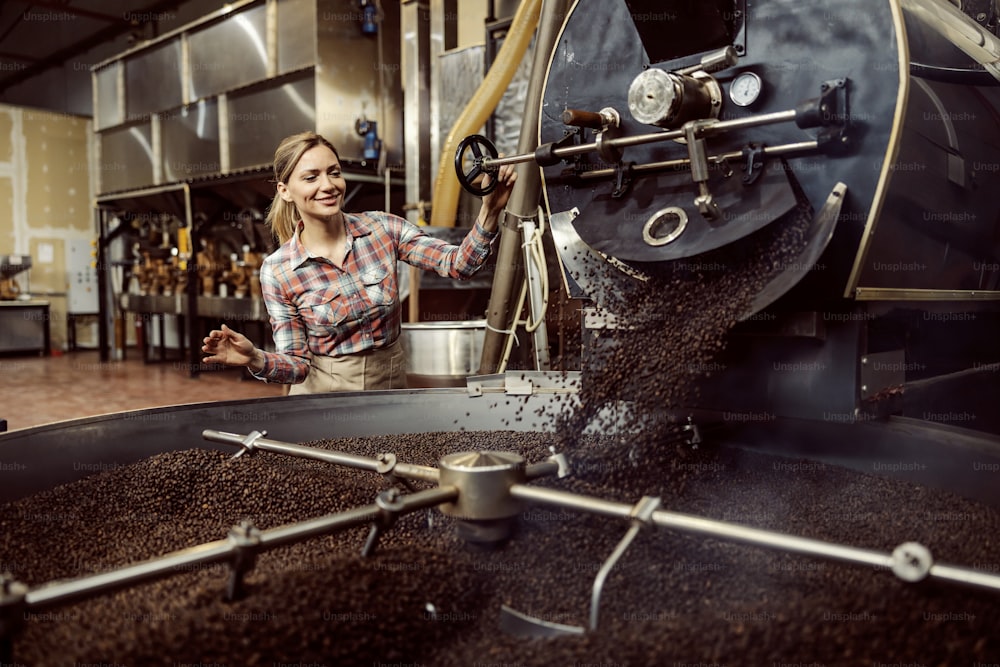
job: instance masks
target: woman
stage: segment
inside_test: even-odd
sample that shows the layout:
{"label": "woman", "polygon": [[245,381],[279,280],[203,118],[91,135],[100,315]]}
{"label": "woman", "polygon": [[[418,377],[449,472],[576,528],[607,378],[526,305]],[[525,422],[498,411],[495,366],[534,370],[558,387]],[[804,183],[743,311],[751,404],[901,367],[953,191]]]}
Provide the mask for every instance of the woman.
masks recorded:
{"label": "woman", "polygon": [[475,224],[460,245],[451,245],[427,235],[403,218],[384,212],[346,213],[342,208],[346,186],[337,152],[330,142],[314,132],[304,132],[284,139],[275,151],[274,170],[277,191],[266,221],[282,245],[264,260],[260,272],[262,292],[272,327],[276,352],[262,351],[243,335],[224,325],[204,338],[204,362],[248,367],[254,376],[265,381],[292,384],[290,394],[401,388],[406,387],[405,352],[400,344],[401,314],[396,272],[397,260],[455,279],[470,278],[485,262],[497,232],[500,214],[507,202],[516,177],[513,167],[505,164],[497,173],[498,187],[485,198]]}

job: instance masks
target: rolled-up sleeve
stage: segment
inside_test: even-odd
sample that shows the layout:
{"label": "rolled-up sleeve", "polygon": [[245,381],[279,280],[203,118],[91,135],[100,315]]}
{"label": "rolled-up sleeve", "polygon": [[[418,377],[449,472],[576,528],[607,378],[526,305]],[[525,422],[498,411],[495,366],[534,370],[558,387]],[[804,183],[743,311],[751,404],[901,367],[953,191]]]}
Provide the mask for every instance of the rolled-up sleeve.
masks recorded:
{"label": "rolled-up sleeve", "polygon": [[470,229],[460,244],[456,246],[430,236],[417,226],[402,218],[392,215],[389,224],[393,233],[398,235],[399,259],[418,268],[433,271],[441,276],[460,280],[472,277],[483,265],[490,254],[492,243],[498,233],[490,233],[477,221],[474,227]]}
{"label": "rolled-up sleeve", "polygon": [[257,378],[265,381],[291,384],[303,382],[309,373],[311,355],[308,345],[308,333],[305,325],[288,293],[282,286],[282,281],[275,275],[275,263],[265,261],[260,270],[260,277],[262,294],[269,316],[275,348],[275,352],[264,351],[264,368],[258,373],[251,373]]}

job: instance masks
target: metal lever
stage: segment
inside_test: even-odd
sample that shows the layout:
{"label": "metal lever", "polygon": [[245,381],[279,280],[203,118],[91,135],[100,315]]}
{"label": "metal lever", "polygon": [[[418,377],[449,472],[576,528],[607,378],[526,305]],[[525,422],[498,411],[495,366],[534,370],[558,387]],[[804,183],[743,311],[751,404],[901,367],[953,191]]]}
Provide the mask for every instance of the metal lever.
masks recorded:
{"label": "metal lever", "polygon": [[611,127],[620,127],[620,116],[616,109],[608,107],[598,112],[593,112],[574,109],[567,109],[562,112],[561,120],[565,125],[588,128],[598,130],[605,130]]}
{"label": "metal lever", "polygon": [[709,122],[701,121],[692,121],[684,124],[683,130],[688,149],[692,179],[698,185],[699,193],[695,200],[695,204],[703,217],[710,221],[721,218],[721,211],[710,190],[707,182],[709,178],[707,157],[704,139],[700,137],[702,129],[708,125],[713,125],[714,121]]}
{"label": "metal lever", "polygon": [[730,45],[715,52],[708,54],[702,58],[698,64],[676,70],[676,74],[692,74],[699,71],[707,73],[711,73],[718,72],[736,65],[738,61],[738,55],[734,46]]}

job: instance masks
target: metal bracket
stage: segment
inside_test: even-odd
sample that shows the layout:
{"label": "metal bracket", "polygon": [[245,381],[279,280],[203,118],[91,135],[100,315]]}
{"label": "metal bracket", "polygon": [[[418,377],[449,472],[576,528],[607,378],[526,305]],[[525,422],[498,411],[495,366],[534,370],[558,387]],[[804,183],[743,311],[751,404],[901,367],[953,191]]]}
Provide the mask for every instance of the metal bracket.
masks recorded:
{"label": "metal bracket", "polygon": [[361,552],[362,557],[370,557],[376,550],[379,539],[384,531],[391,528],[396,522],[400,513],[404,507],[398,490],[393,487],[378,494],[374,503],[379,507],[378,515],[371,525],[368,536]]}
{"label": "metal bracket", "polygon": [[482,396],[488,393],[503,393],[505,384],[506,373],[495,373],[491,374],[471,376],[466,379],[466,392],[471,397],[477,397]]}
{"label": "metal bracket", "polygon": [[796,107],[795,121],[797,126],[803,129],[818,127],[822,128],[817,136],[818,146],[823,149],[844,148],[848,143],[847,129],[849,125],[850,114],[849,91],[849,79],[845,77],[821,82],[819,97],[805,100]]}
{"label": "metal bracket", "polygon": [[505,379],[504,389],[506,394],[511,395],[532,395],[534,392],[534,387],[530,379],[522,377],[516,377],[508,375]]}
{"label": "metal bracket", "polygon": [[510,227],[513,229],[522,230],[526,222],[527,223],[537,223],[539,213],[537,210],[528,215],[521,215],[509,211],[505,211],[506,216],[511,220]]}
{"label": "metal bracket", "polygon": [[255,453],[255,445],[257,440],[266,436],[268,432],[255,430],[247,434],[240,444],[241,448],[238,452],[231,457],[231,460],[238,458],[247,453],[251,454]]}
{"label": "metal bracket", "polygon": [[619,163],[623,155],[623,149],[619,146],[611,144],[610,140],[617,138],[617,127],[607,126],[598,132],[595,138],[595,146],[600,157],[608,163]]}
{"label": "metal bracket", "polygon": [[562,453],[557,453],[554,446],[550,446],[549,449],[552,455],[548,460],[555,462],[558,467],[557,477],[561,479],[571,475],[572,473],[566,456]]}
{"label": "metal bracket", "polygon": [[611,195],[613,199],[621,199],[627,194],[631,187],[633,176],[633,172],[634,162],[622,163],[620,162],[615,165],[615,186]]}
{"label": "metal bracket", "polygon": [[765,145],[761,144],[751,143],[743,148],[742,155],[744,163],[743,169],[744,173],[742,180],[744,184],[748,186],[754,184],[763,172],[765,151]]}
{"label": "metal bracket", "polygon": [[377,465],[375,471],[380,474],[391,484],[400,484],[406,488],[408,492],[414,492],[415,488],[407,479],[398,477],[394,472],[398,462],[396,455],[392,453],[383,453],[376,456]]}
{"label": "metal bracket", "polygon": [[687,440],[687,444],[691,445],[695,450],[702,441],[701,431],[698,425],[693,420],[691,416],[688,415],[687,422],[683,427],[683,431],[690,434]]}
{"label": "metal bracket", "polygon": [[253,569],[256,561],[256,553],[260,543],[260,532],[248,521],[243,521],[237,526],[231,529],[228,538],[234,545],[232,561],[230,561],[231,571],[226,587],[226,599],[230,601],[235,600],[243,596],[244,591],[243,584],[243,578],[245,573]]}
{"label": "metal bracket", "polygon": [[376,472],[383,475],[391,475],[394,468],[395,468],[397,461],[397,457],[392,453],[381,453],[377,458],[378,463],[376,468]]}

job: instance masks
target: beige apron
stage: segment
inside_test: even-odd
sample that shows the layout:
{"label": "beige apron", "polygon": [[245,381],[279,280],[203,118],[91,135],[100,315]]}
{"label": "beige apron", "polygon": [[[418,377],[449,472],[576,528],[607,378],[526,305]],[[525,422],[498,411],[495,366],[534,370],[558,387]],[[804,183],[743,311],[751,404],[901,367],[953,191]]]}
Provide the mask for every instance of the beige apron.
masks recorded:
{"label": "beige apron", "polygon": [[329,392],[392,389],[403,389],[407,388],[406,367],[406,354],[400,338],[390,345],[382,348],[349,355],[333,356],[313,356],[308,376],[304,382],[290,385],[289,395],[309,394]]}

